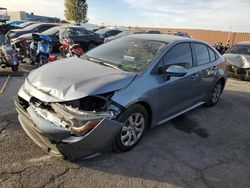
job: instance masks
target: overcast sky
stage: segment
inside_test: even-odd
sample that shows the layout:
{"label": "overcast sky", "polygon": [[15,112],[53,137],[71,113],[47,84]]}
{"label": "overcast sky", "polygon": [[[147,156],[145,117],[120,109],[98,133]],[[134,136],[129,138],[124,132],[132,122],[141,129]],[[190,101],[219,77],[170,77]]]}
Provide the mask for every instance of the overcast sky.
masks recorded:
{"label": "overcast sky", "polygon": [[[210,29],[219,30],[229,30],[243,32],[250,32],[250,0],[169,0],[111,0],[107,1],[101,0],[88,0],[89,9],[88,16],[91,23],[100,24],[104,23],[114,25],[139,26],[157,27],[184,28]],[[56,17],[64,18],[64,0],[0,0],[0,6],[6,7],[9,11],[18,10],[22,10],[38,14]]]}

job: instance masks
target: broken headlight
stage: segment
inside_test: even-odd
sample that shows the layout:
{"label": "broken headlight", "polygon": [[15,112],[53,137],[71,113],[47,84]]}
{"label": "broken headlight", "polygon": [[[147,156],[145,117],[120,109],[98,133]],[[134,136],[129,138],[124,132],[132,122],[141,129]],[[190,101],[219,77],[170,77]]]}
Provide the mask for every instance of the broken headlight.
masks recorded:
{"label": "broken headlight", "polygon": [[61,103],[44,103],[33,97],[30,101],[31,105],[37,113],[45,119],[51,122],[60,127],[63,127],[70,130],[72,134],[78,136],[83,135],[95,128],[103,119],[114,119],[120,112],[120,108],[116,105],[112,104],[107,96],[89,96],[84,98],[72,101]]}
{"label": "broken headlight", "polygon": [[78,135],[89,131],[96,127],[103,119],[112,119],[118,114],[116,114],[118,110],[114,108],[110,109],[109,107],[112,106],[110,100],[112,93],[108,93],[104,95],[94,96],[88,96],[78,100],[70,101],[63,103],[55,103],[51,104],[52,109],[64,120],[69,123],[69,127],[73,134],[74,134]]}
{"label": "broken headlight", "polygon": [[67,122],[69,123],[69,128],[72,132],[73,134],[78,135],[91,130],[97,126],[103,119],[111,119],[114,117],[114,113],[111,111],[100,112],[92,111],[83,111],[69,106],[63,105],[56,103],[58,104],[51,104],[52,107],[55,112],[62,118]]}

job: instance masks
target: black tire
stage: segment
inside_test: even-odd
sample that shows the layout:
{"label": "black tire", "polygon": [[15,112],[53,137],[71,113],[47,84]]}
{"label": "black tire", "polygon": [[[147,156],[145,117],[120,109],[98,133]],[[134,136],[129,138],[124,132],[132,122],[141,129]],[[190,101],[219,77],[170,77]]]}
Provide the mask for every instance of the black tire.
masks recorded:
{"label": "black tire", "polygon": [[221,94],[223,90],[223,83],[221,80],[217,82],[213,88],[207,101],[205,104],[205,106],[210,107],[211,107],[217,104],[220,98]]}
{"label": "black tire", "polygon": [[12,65],[11,68],[13,72],[17,72],[18,70],[18,65]]}
{"label": "black tire", "polygon": [[88,50],[90,50],[96,47],[96,44],[94,43],[90,43],[88,47]]}
{"label": "black tire", "polygon": [[241,76],[241,80],[246,81],[248,81],[250,77],[250,69],[247,69],[244,75]]}
{"label": "black tire", "polygon": [[[138,104],[136,104],[130,107],[118,117],[118,121],[124,124],[124,125],[116,136],[113,143],[113,147],[115,151],[120,152],[125,152],[130,150],[136,146],[142,138],[146,128],[147,128],[148,124],[148,114],[145,108],[142,106]],[[142,122],[140,121],[144,122],[144,124],[142,127],[143,122],[139,128],[138,128],[135,122],[133,128],[129,126],[128,128],[127,124],[129,122],[129,118],[134,116],[135,119],[138,114],[139,117],[139,113],[141,115],[140,118],[139,122]],[[136,139],[133,135],[133,139],[137,140],[131,143],[134,143],[131,145],[125,145],[122,140],[122,136],[129,137],[128,141],[129,140],[131,140],[131,137],[133,130],[128,130],[124,131],[124,129],[126,126],[126,129],[130,129],[129,128],[134,129],[135,134],[133,134],[137,137]],[[139,130],[140,128],[140,132],[136,132],[135,129]],[[124,135],[123,136],[124,132],[126,132],[129,134]],[[130,136],[126,136],[129,135],[130,133]],[[143,120],[144,117],[144,121]]]}

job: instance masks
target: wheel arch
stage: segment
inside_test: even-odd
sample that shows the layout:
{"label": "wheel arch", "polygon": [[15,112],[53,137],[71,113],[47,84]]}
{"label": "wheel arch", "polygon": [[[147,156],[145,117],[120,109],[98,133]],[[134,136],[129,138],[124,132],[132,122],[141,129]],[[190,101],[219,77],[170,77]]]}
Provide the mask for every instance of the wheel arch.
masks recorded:
{"label": "wheel arch", "polygon": [[139,101],[136,103],[134,104],[138,104],[144,107],[146,110],[148,114],[148,122],[149,120],[147,128],[151,128],[152,124],[152,109],[149,103],[145,101]]}
{"label": "wheel arch", "polygon": [[219,82],[222,82],[223,90],[224,90],[226,83],[226,79],[224,77],[220,77],[222,78],[219,78],[215,85]]}

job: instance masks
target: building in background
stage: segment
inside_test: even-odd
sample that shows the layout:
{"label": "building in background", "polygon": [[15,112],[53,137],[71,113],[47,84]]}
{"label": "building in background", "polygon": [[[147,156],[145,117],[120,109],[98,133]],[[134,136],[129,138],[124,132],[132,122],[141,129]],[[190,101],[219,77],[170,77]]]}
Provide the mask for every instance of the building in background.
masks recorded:
{"label": "building in background", "polygon": [[10,18],[9,14],[8,16],[7,8],[0,7],[0,22],[5,22],[9,20]]}
{"label": "building in background", "polygon": [[15,12],[9,12],[10,18],[10,19],[19,20],[35,21],[42,22],[60,22],[60,18],[44,16],[38,15],[33,14],[35,13],[28,13],[24,11],[13,11]]}

